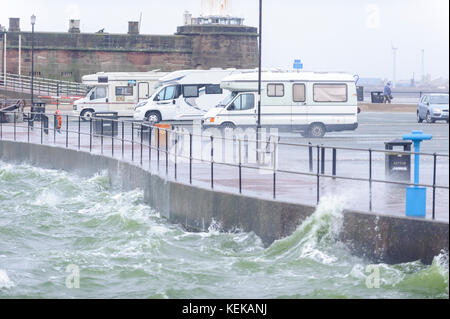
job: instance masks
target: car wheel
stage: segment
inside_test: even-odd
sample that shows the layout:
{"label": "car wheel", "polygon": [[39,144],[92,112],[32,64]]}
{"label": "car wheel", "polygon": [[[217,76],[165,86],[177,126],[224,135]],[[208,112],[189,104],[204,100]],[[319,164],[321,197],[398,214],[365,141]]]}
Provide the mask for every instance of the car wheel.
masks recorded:
{"label": "car wheel", "polygon": [[420,117],[420,113],[418,111],[417,114],[417,121],[418,123],[422,123],[423,121],[424,120]]}
{"label": "car wheel", "polygon": [[81,112],[80,116],[83,121],[89,121],[93,118],[94,112],[95,114],[94,110],[90,109],[86,109]]}
{"label": "car wheel", "polygon": [[325,126],[321,123],[314,123],[313,125],[312,123],[309,129],[309,137],[314,138],[323,138],[326,132]]}
{"label": "car wheel", "polygon": [[432,118],[430,113],[428,110],[426,117],[427,124],[428,123],[435,123],[435,122]]}
{"label": "car wheel", "polygon": [[145,115],[145,121],[154,123],[158,123],[162,120],[160,115],[159,113],[155,111],[152,111]]}

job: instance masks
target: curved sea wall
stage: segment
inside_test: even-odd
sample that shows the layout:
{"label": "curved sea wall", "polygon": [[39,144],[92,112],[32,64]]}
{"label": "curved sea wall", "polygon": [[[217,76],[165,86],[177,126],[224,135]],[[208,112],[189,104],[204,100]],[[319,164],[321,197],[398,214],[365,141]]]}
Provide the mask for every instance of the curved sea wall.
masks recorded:
{"label": "curved sea wall", "polygon": [[[315,211],[315,206],[304,205],[257,198],[253,197],[210,190],[167,180],[144,169],[135,164],[104,156],[74,150],[42,145],[1,140],[0,145],[0,160],[19,163],[23,162],[44,168],[65,170],[83,176],[92,175],[100,171],[107,170],[112,184],[126,191],[138,188],[144,189],[145,202],[170,221],[181,224],[188,229],[195,231],[206,230],[214,222],[219,223],[222,230],[227,231],[237,229],[248,232],[253,231],[267,245],[294,232],[301,223]],[[344,211],[339,237],[354,254],[365,257],[375,262],[398,263],[420,260],[425,263],[430,264],[435,256],[439,255],[443,250],[448,252],[449,242],[449,224],[444,222],[383,215],[378,215],[354,211]]]}

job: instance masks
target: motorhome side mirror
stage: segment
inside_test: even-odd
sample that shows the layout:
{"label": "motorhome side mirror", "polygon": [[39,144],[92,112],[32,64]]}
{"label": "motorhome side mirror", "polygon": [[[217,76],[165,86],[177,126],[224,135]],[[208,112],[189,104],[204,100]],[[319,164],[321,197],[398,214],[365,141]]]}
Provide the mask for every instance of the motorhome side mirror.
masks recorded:
{"label": "motorhome side mirror", "polygon": [[94,100],[94,94],[91,94],[90,96],[90,100]]}
{"label": "motorhome side mirror", "polygon": [[159,101],[159,96],[157,96],[159,95],[155,96],[154,101]]}
{"label": "motorhome side mirror", "polygon": [[232,104],[228,106],[227,110],[230,110],[231,111],[235,109],[235,108],[234,104]]}
{"label": "motorhome side mirror", "polygon": [[174,106],[176,104],[176,100],[174,98],[173,102]]}

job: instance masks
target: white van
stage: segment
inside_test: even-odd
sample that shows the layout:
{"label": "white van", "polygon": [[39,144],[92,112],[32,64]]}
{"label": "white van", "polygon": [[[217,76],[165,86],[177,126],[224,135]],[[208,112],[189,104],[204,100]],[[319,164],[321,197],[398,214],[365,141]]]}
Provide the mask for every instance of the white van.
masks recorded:
{"label": "white van", "polygon": [[[274,127],[302,132],[304,137],[323,137],[326,132],[350,130],[354,130],[359,126],[357,117],[358,111],[355,79],[352,75],[339,73],[291,72],[262,72],[261,110],[261,126],[266,127]],[[257,123],[258,110],[258,72],[232,75],[224,79],[221,84],[222,89],[231,91],[231,95],[227,97],[221,105],[209,111],[203,118],[203,127],[209,127],[232,128],[250,126],[255,127]]]}
{"label": "white van", "polygon": [[76,115],[80,115],[84,120],[88,120],[92,116],[94,112],[117,112],[119,116],[133,116],[134,106],[141,101],[148,98],[153,93],[160,78],[167,74],[162,72],[154,71],[148,72],[127,72],[107,73],[101,72],[96,74],[88,75],[82,77],[82,83],[91,88],[85,97],[75,101],[73,106],[73,110]]}
{"label": "white van", "polygon": [[220,85],[222,79],[233,74],[239,74],[243,72],[254,72],[254,70],[218,69],[212,69],[208,70],[185,70],[173,72],[160,79],[158,87],[153,95],[147,100],[135,105],[134,120],[139,121],[147,120],[157,123],[161,121],[177,121],[201,119],[206,112],[221,102],[229,93],[222,89]]}

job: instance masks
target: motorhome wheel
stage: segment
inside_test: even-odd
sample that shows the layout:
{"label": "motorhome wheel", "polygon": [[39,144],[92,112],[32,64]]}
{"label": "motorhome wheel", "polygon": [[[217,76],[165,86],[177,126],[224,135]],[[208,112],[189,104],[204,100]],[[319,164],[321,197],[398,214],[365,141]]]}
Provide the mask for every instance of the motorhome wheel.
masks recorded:
{"label": "motorhome wheel", "polygon": [[85,121],[89,121],[92,117],[93,119],[94,111],[95,110],[90,109],[86,109],[82,111],[80,115],[82,120]]}
{"label": "motorhome wheel", "polygon": [[309,136],[313,138],[321,138],[325,135],[326,131],[324,125],[320,123],[312,123],[309,129]]}
{"label": "motorhome wheel", "polygon": [[146,121],[149,122],[158,123],[162,120],[160,114],[157,112],[153,111],[146,114]]}

